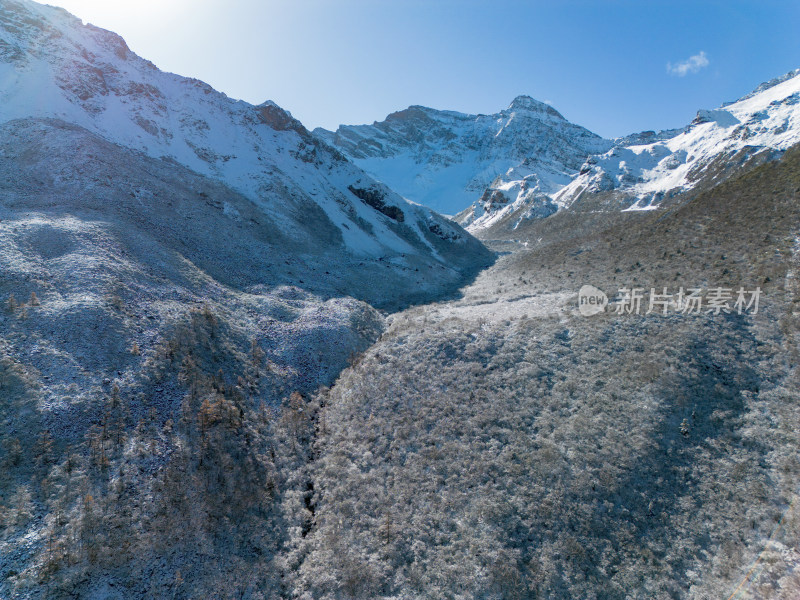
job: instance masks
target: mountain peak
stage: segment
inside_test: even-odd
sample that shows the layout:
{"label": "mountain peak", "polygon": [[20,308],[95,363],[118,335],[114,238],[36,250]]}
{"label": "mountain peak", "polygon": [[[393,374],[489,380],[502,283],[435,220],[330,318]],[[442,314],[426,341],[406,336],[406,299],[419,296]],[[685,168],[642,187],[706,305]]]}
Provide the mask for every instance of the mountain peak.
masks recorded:
{"label": "mountain peak", "polygon": [[553,192],[571,181],[571,175],[580,169],[588,155],[609,150],[613,144],[568,121],[549,105],[521,94],[508,107],[490,114],[470,114],[415,105],[387,116],[385,120],[368,125],[340,126],[336,132],[317,131],[316,134],[335,146],[378,179],[408,199],[429,206],[446,214],[457,214],[469,206],[500,177],[504,179],[510,171],[521,180],[525,179],[525,194],[532,195]]}
{"label": "mountain peak", "polygon": [[537,100],[527,95],[519,95],[512,101],[507,110],[512,111],[523,111],[545,113],[563,119],[564,118],[558,111],[548,104]]}
{"label": "mountain peak", "polygon": [[412,105],[405,109],[394,112],[388,115],[386,119],[390,121],[396,121],[403,122],[411,120],[425,119],[429,117],[428,113],[432,110],[430,108],[418,105]]}
{"label": "mountain peak", "polygon": [[774,78],[759,85],[752,91],[738,100],[730,103],[730,104],[751,98],[765,91],[775,87],[780,84],[792,79],[800,75],[800,68],[790,71],[778,77]]}
{"label": "mountain peak", "polygon": [[537,107],[542,103],[527,95],[517,95],[512,102],[508,108],[533,108]]}

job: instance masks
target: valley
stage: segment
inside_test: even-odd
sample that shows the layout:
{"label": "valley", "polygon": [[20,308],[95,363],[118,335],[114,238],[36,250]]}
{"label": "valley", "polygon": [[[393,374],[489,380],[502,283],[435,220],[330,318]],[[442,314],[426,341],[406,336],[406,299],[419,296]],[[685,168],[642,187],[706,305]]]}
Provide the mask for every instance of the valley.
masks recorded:
{"label": "valley", "polygon": [[[401,592],[443,598],[456,589],[475,597],[655,598],[660,597],[791,598],[796,593],[798,464],[795,451],[797,408],[797,235],[798,154],[794,151],[778,164],[767,165],[695,199],[670,214],[638,214],[610,220],[568,246],[592,243],[596,248],[590,259],[565,260],[559,253],[560,239],[505,255],[465,290],[460,300],[410,309],[391,318],[389,329],[323,398],[319,458],[313,468],[319,499],[315,512],[317,527],[306,540],[300,583],[315,596],[392,597]],[[598,282],[611,296],[626,283],[646,287],[700,280],[711,261],[732,257],[711,285],[762,284],[766,301],[757,315],[603,314],[585,318],[577,312],[577,288],[584,282]],[[784,242],[765,245],[764,229],[746,212],[708,225],[704,246],[676,256],[661,249],[667,244],[678,249],[715,205],[747,205],[754,198],[771,198],[757,207],[768,215],[770,237]],[[758,257],[781,252],[780,262]],[[539,240],[539,228],[526,233]]]}
{"label": "valley", "polygon": [[[413,105],[374,123],[312,131],[272,101],[255,104],[232,99],[201,81],[164,72],[131,51],[123,39],[56,8],[27,0],[0,0],[0,599],[139,599],[356,600],[571,598],[606,600],[697,599],[794,600],[800,588],[800,432],[800,347],[800,69],[772,79],[740,99],[699,113],[684,128],[605,139],[568,120],[551,105],[521,94],[498,113],[479,115]],[[610,304],[590,317],[580,313],[578,294],[583,285],[598,289]],[[685,298],[695,289],[703,306],[689,311]],[[737,306],[738,289],[752,302]],[[640,292],[641,307],[625,303]]]}

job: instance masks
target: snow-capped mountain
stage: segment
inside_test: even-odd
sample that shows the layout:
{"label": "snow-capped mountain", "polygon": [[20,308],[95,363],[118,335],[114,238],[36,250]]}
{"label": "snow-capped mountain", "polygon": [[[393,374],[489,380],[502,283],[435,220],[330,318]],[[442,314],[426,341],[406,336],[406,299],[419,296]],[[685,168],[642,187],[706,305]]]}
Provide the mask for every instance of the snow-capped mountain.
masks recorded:
{"label": "snow-capped mountain", "polygon": [[776,158],[786,149],[800,141],[800,69],[762,84],[738,101],[727,103],[715,110],[700,110],[692,123],[683,128],[658,132],[648,131],[615,139],[613,148],[604,153],[590,156],[568,183],[544,199],[525,195],[526,174],[511,170],[486,190],[480,200],[457,216],[457,220],[474,231],[495,225],[514,229],[527,219],[547,216],[556,210],[571,207],[578,208],[591,201],[593,211],[599,201],[608,210],[650,210],[658,208],[664,201],[696,188],[713,186],[741,166]]}
{"label": "snow-capped mountain", "polygon": [[[270,101],[258,106],[228,98],[201,81],[159,71],[153,64],[133,54],[119,35],[88,25],[60,8],[41,5],[27,0],[2,0],[0,10],[0,124],[18,119],[53,119],[77,125],[116,144],[158,158],[177,162],[200,174],[219,180],[252,201],[280,230],[321,250],[360,260],[376,260],[395,256],[398,268],[415,270],[414,260],[444,268],[453,276],[459,269],[448,263],[449,258],[484,251],[458,227],[426,208],[406,203],[400,196],[375,181],[335,150],[310,134],[297,119]],[[232,208],[223,212],[226,219],[239,218]]]}
{"label": "snow-capped mountain", "polygon": [[499,176],[507,177],[510,169],[515,178],[522,180],[526,197],[542,197],[555,193],[570,181],[588,155],[607,151],[612,143],[567,120],[551,106],[526,96],[518,96],[507,109],[491,115],[473,115],[416,106],[389,115],[386,120],[369,125],[341,126],[335,133],[317,128],[315,134],[340,149],[359,166],[410,200],[421,203],[445,214],[456,214],[477,200]]}
{"label": "snow-capped mountain", "polygon": [[734,168],[755,159],[773,158],[800,140],[800,69],[765,83],[741,99],[714,110],[700,110],[692,123],[683,128],[658,132],[646,131],[608,141],[566,121],[554,108],[522,95],[497,115],[471,115],[416,106],[390,115],[385,121],[371,125],[341,126],[335,133],[318,129],[314,133],[344,151],[354,162],[404,196],[455,216],[456,221],[474,231],[500,223],[513,228],[528,219],[545,217],[571,205],[578,199],[611,193],[615,207],[630,210],[656,208],[663,199],[691,189],[704,181],[714,183]]}
{"label": "snow-capped mountain", "polygon": [[763,153],[779,153],[800,141],[800,68],[759,86],[754,91],[735,102],[724,104],[715,110],[700,110],[692,123],[683,129],[644,136],[631,136],[617,140],[615,147],[606,153],[591,157],[582,167],[577,177],[553,197],[559,205],[568,206],[586,192],[618,191],[625,206],[630,209],[655,209],[666,195],[689,190],[702,181],[722,176],[727,168],[741,164]]}

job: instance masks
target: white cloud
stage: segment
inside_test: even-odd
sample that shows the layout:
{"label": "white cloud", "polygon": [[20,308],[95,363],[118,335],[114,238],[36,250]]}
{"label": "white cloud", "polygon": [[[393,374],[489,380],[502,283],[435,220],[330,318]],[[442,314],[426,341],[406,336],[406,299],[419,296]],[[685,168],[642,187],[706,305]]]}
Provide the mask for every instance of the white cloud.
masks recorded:
{"label": "white cloud", "polygon": [[667,69],[668,73],[681,77],[685,76],[690,73],[696,73],[711,64],[704,51],[700,51],[699,53],[692,56],[687,59],[676,64],[667,63]]}

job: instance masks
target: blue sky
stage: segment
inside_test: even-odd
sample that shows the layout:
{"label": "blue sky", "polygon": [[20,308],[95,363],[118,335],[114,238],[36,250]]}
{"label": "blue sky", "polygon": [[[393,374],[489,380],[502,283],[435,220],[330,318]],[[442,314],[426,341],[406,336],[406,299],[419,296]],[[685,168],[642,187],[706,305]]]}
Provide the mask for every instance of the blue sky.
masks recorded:
{"label": "blue sky", "polygon": [[609,138],[646,129],[678,128],[691,120],[699,108],[710,108],[743,95],[763,81],[800,67],[800,1],[745,1],[552,0],[548,2],[512,0],[206,0],[52,0],[85,20],[123,35],[131,48],[163,69],[204,80],[230,96],[258,104],[269,98],[290,111],[308,127],[334,128],[340,123],[368,123],[413,104],[477,113],[493,113],[507,106],[516,95],[525,94],[550,103],[569,119]]}

